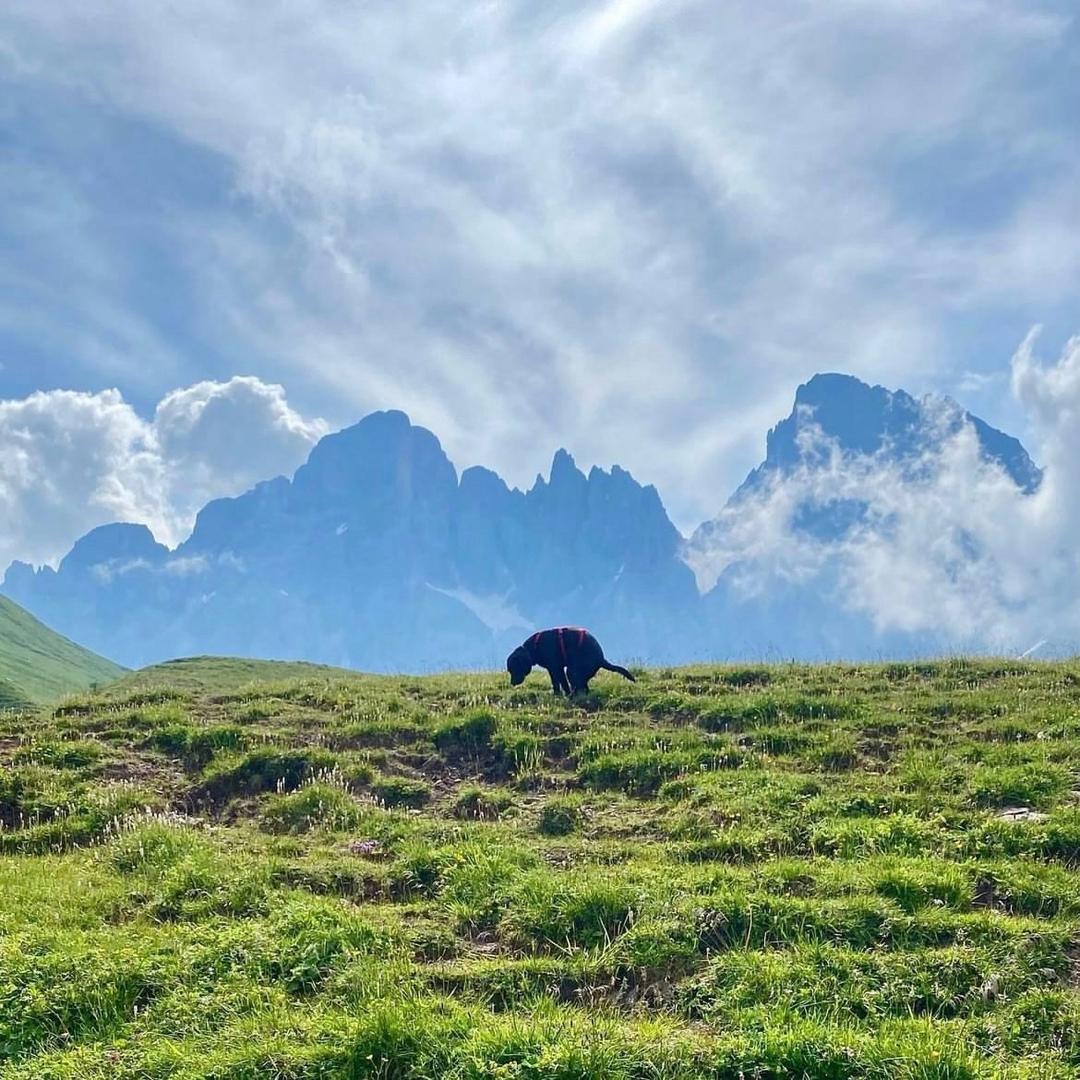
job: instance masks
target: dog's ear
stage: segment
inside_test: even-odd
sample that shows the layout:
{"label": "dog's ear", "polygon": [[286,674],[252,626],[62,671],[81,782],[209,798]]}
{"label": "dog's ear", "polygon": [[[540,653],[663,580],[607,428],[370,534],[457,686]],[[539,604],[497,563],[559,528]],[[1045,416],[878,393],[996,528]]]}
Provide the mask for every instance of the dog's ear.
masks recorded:
{"label": "dog's ear", "polygon": [[533,666],[532,658],[524,646],[518,646],[507,658],[506,666],[513,680],[520,681],[530,672]]}

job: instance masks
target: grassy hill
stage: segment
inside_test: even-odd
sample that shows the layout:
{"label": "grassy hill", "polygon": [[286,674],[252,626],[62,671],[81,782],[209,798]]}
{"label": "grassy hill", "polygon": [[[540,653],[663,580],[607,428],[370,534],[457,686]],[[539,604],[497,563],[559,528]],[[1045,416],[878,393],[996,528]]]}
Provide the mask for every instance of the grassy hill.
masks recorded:
{"label": "grassy hill", "polygon": [[0,680],[0,710],[9,709],[23,709],[33,707],[33,703],[17,688],[7,680]]}
{"label": "grassy hill", "polygon": [[292,680],[324,680],[345,681],[364,678],[359,673],[339,668],[300,661],[281,661],[220,657],[193,657],[173,660],[130,672],[104,690],[107,695],[114,698],[160,690],[188,692],[203,696],[234,693],[249,685],[261,685]]}
{"label": "grassy hill", "polygon": [[0,707],[4,707],[5,684],[14,701],[20,697],[33,702],[54,701],[69,693],[85,690],[93,685],[107,683],[123,674],[123,668],[79,646],[51,630],[23,609],[5,597],[0,596]]}
{"label": "grassy hill", "polygon": [[642,672],[636,685],[602,676],[584,701],[555,701],[538,674],[516,690],[495,674],[396,679],[198,659],[161,667],[46,714],[0,718],[0,1080],[217,1080],[373,1078],[396,1080],[1073,1080],[1080,1066],[1080,664],[959,661],[921,665],[714,667]]}

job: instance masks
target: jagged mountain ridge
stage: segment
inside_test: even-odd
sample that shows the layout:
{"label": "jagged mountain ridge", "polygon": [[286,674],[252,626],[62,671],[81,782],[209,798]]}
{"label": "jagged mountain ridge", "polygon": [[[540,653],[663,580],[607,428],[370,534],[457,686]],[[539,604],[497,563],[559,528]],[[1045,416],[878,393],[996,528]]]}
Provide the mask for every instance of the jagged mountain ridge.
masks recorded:
{"label": "jagged mountain ridge", "polygon": [[[509,487],[491,470],[473,466],[459,476],[434,435],[395,411],[377,413],[320,441],[294,477],[269,480],[238,497],[213,501],[201,510],[190,537],[173,552],[158,543],[144,526],[117,524],[96,529],[78,541],[56,570],[12,564],[2,590],[68,635],[133,667],[178,655],[210,653],[305,659],[378,671],[497,665],[530,628],[557,623],[589,624],[613,654],[653,662],[704,660],[733,655],[798,654],[816,644],[819,655],[851,654],[853,643],[865,643],[865,629],[803,594],[786,599],[783,583],[748,610],[723,580],[701,595],[690,567],[695,546],[710,539],[711,522],[685,541],[668,517],[659,494],[619,467],[581,472],[565,449],[556,452],[549,475],[524,492]],[[847,455],[886,454],[913,461],[960,424],[972,424],[984,455],[1000,464],[1024,492],[1036,489],[1040,473],[1019,443],[967,413],[837,375],[820,375],[799,388],[793,413],[768,434],[766,458],[728,502],[728,509],[772,477],[814,463],[814,448],[801,435],[812,422]],[[843,529],[845,508],[830,508],[817,527]]]}
{"label": "jagged mountain ridge", "polygon": [[1018,440],[994,428],[947,398],[929,397],[919,400],[902,390],[891,391],[879,385],[871,386],[852,376],[839,373],[819,373],[797,388],[792,412],[768,432],[765,461],[753,470],[733,496],[734,500],[759,489],[777,474],[785,474],[809,462],[803,438],[812,424],[846,455],[872,455],[884,453],[897,462],[915,463],[925,451],[968,424],[972,426],[985,458],[997,462],[1022,490],[1029,494],[1038,488],[1042,474]]}
{"label": "jagged mountain ridge", "polygon": [[682,538],[669,520],[655,488],[640,485],[623,469],[580,471],[565,450],[556,454],[548,481],[540,478],[527,493],[511,489],[488,469],[470,468],[459,478],[434,435],[395,412],[381,412],[322,440],[293,478],[267,481],[240,497],[213,501],[199,514],[191,536],[173,552],[156,542],[144,525],[105,525],[82,538],[55,571],[14,564],[3,589],[84,642],[136,665],[191,652],[314,659],[376,671],[497,664],[533,625],[570,620],[604,628],[626,654],[646,656],[655,627],[662,627],[672,657],[690,642],[678,614],[697,602],[692,574],[678,557]]}

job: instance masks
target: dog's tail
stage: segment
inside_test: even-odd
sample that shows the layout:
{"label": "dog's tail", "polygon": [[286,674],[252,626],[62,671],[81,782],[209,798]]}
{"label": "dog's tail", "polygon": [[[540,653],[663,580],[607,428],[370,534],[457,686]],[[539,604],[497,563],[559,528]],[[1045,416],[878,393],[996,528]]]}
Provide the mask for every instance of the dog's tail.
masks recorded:
{"label": "dog's tail", "polygon": [[636,681],[635,677],[627,668],[611,663],[605,659],[601,661],[601,667],[609,671],[619,674],[630,681]]}

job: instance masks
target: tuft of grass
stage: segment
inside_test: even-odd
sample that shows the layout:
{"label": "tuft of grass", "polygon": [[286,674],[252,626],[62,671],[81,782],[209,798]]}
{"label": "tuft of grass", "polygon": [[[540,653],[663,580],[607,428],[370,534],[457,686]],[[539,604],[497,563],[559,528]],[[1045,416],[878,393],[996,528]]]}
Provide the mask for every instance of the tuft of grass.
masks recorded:
{"label": "tuft of grass", "polygon": [[577,831],[581,827],[583,802],[579,796],[552,796],[545,801],[540,810],[537,825],[538,832],[546,836],[567,836]]}
{"label": "tuft of grass", "polygon": [[216,757],[204,772],[201,790],[210,799],[218,801],[239,795],[247,795],[276,790],[280,792],[293,790],[320,772],[333,769],[336,759],[330,752],[317,749],[287,749],[265,746],[242,753],[227,754]]}
{"label": "tuft of grass", "polygon": [[354,830],[363,822],[369,810],[350,793],[332,772],[305,783],[294,791],[269,796],[260,814],[260,826],[273,834],[302,834],[317,830],[336,832]]}
{"label": "tuft of grass", "polygon": [[171,756],[179,758],[192,768],[202,768],[222,751],[240,751],[246,746],[247,737],[242,727],[235,725],[215,725],[203,727],[181,723],[160,726],[148,738],[148,745]]}
{"label": "tuft of grass", "polygon": [[454,803],[453,812],[456,817],[475,820],[497,820],[506,814],[514,805],[514,798],[508,791],[476,785],[469,785],[460,792]]}
{"label": "tuft of grass", "polygon": [[490,749],[497,725],[495,715],[489,710],[476,710],[463,717],[454,718],[443,723],[434,730],[433,739],[437,748],[445,754],[453,756],[475,755]]}
{"label": "tuft of grass", "polygon": [[392,807],[419,808],[429,801],[431,794],[431,786],[423,780],[400,776],[382,777],[371,785],[372,795],[385,806]]}

